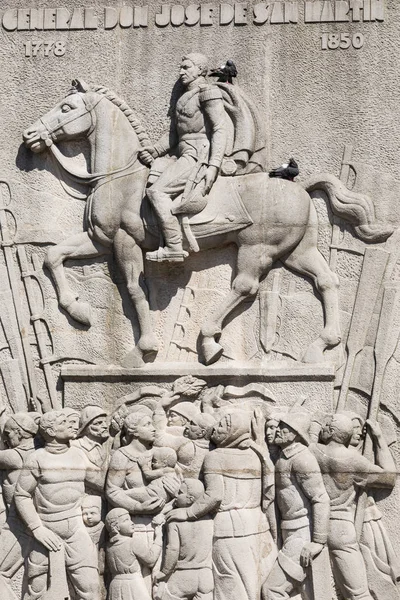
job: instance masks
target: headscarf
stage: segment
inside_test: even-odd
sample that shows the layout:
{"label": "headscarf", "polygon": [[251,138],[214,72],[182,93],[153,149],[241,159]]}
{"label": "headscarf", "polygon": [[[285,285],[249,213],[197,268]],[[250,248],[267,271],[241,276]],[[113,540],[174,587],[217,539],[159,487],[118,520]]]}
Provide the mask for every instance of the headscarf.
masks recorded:
{"label": "headscarf", "polygon": [[258,445],[251,437],[251,422],[252,416],[248,411],[238,410],[226,414],[223,418],[230,418],[230,428],[229,433],[223,441],[218,443],[218,448],[230,448],[251,449],[258,457],[261,463],[262,475],[262,484],[263,510],[266,511],[269,505],[274,501],[275,495],[274,467],[267,450]]}
{"label": "headscarf", "polygon": [[[225,448],[236,448],[241,446],[246,440],[251,441],[251,415],[247,412],[242,410],[238,410],[227,413],[221,420],[229,419],[229,432],[225,439],[218,443],[218,447]],[[246,444],[241,447],[250,447]]]}

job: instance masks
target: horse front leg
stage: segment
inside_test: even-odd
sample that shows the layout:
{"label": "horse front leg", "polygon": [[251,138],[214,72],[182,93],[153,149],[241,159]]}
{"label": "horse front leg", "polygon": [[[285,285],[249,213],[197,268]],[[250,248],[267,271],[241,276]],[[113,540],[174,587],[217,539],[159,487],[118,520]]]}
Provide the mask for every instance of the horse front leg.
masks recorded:
{"label": "horse front leg", "polygon": [[114,239],[114,249],[117,262],[121,272],[126,282],[128,292],[137,314],[140,331],[140,336],[136,346],[124,359],[122,365],[127,368],[135,368],[143,365],[143,358],[147,361],[155,358],[159,348],[158,340],[153,329],[149,305],[145,291],[145,286],[143,270],[143,258],[142,251],[133,238],[123,230],[119,229]]}
{"label": "horse front leg", "polygon": [[80,259],[91,258],[110,253],[110,250],[98,243],[91,240],[87,232],[82,233],[72,236],[59,244],[50,248],[47,253],[44,263],[49,270],[56,288],[59,304],[75,321],[87,326],[91,326],[91,306],[87,303],[78,301],[79,295],[72,291],[68,283],[64,267],[64,262],[69,259]]}

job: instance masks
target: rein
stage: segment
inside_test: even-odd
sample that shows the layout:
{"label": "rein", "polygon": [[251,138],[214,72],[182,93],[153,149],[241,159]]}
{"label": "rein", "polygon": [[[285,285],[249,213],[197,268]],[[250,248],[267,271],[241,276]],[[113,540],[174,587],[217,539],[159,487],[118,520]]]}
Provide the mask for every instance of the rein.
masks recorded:
{"label": "rein", "polygon": [[[50,151],[51,155],[54,160],[56,167],[60,166],[70,177],[75,183],[91,186],[96,190],[102,185],[120,177],[128,176],[144,168],[144,164],[135,169],[132,168],[138,160],[138,152],[134,153],[125,165],[112,171],[96,173],[90,173],[86,171],[71,168],[68,164],[68,160],[59,149],[52,138],[53,134],[57,131],[61,129],[67,124],[82,117],[83,114],[64,120],[64,121],[53,126],[42,118],[40,120],[45,130],[41,135],[41,137]],[[95,130],[97,119],[94,109],[97,105],[105,97],[100,97],[96,102],[88,102],[84,96],[81,97],[91,118],[91,125],[87,135],[89,135]],[[80,193],[75,191],[67,190],[73,197],[80,199],[86,199],[86,195]],[[63,183],[62,186],[66,189]]]}

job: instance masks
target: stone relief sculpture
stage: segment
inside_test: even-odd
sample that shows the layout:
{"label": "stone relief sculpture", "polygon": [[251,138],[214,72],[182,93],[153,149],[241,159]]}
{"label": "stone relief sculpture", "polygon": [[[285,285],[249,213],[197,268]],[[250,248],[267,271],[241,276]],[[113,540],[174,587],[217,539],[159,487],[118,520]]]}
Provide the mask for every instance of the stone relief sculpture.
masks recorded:
{"label": "stone relief sculpture", "polygon": [[83,451],[70,445],[70,441],[75,438],[76,434],[63,411],[49,411],[40,419],[40,432],[45,442],[44,447],[32,452],[22,469],[15,491],[15,504],[21,518],[33,537],[32,545],[27,562],[27,585],[26,598],[41,598],[51,594],[64,594],[68,598],[66,572],[75,594],[81,598],[96,598],[99,594],[98,567],[98,558],[96,549],[83,522],[81,506],[85,491],[85,476],[90,467]]}
{"label": "stone relief sculpture", "polygon": [[[16,251],[5,209],[0,201],[1,270],[10,285],[0,284],[0,342],[12,358],[0,364],[1,384],[7,392],[7,404],[0,407],[0,600],[273,600],[302,597],[308,600],[399,600],[400,565],[396,556],[396,523],[389,518],[397,506],[396,461],[400,417],[395,381],[400,329],[399,232],[383,220],[379,198],[350,188],[352,146],[346,144],[339,177],[324,172],[305,177],[294,159],[272,171],[267,163],[266,117],[242,86],[241,71],[232,60],[210,72],[206,55],[185,51],[170,101],[170,127],[163,136],[154,135],[149,110],[136,103],[135,111],[108,87],[75,80],[64,99],[23,131],[24,151],[38,165],[51,167],[67,195],[79,198],[75,186],[85,187],[85,217],[69,238],[63,231],[40,249],[52,281],[38,281],[42,301],[55,287],[54,312],[79,325],[84,339],[90,326],[99,327],[92,313],[95,295],[81,299],[74,286],[87,285],[90,269],[97,269],[101,301],[107,303],[106,290],[115,274],[95,259],[108,255],[118,265],[131,305],[124,313],[124,327],[131,318],[135,344],[119,366],[58,354],[37,297],[35,283],[43,272],[37,253],[20,242]],[[322,303],[323,323],[314,314],[315,304],[299,301],[304,312],[288,309],[295,285],[303,291],[310,278]],[[223,271],[216,252],[234,246],[235,272],[216,302],[214,284]],[[190,362],[185,342],[176,343],[176,330],[194,322],[191,302],[203,305]],[[225,332],[231,328],[231,344],[239,346],[256,336],[259,352],[243,363],[226,353]],[[300,353],[291,346],[304,314],[316,325]],[[71,357],[84,364],[62,370],[64,389],[57,385],[51,365]],[[83,141],[90,148],[86,171],[72,155]],[[207,263],[215,276],[205,281],[206,297],[199,297],[199,274]],[[252,332],[238,311],[240,307],[257,313]],[[157,311],[150,309],[149,280],[160,295]],[[348,251],[355,263],[338,267],[337,252]],[[164,333],[171,330],[176,353],[165,351]],[[125,333],[110,326],[107,334],[117,346]],[[331,241],[325,230],[325,210],[333,222]],[[66,269],[66,260],[85,262],[82,272],[76,266]],[[178,281],[176,298],[169,294],[169,280]],[[279,338],[286,323],[290,335],[285,346]],[[165,313],[173,303],[176,317],[172,325]],[[32,324],[31,339],[25,332],[25,311]],[[275,353],[274,365],[260,358]],[[190,277],[181,291],[182,271]],[[20,307],[17,293],[26,292]],[[147,115],[141,124],[136,112]]]}
{"label": "stone relief sculpture", "polygon": [[[1,488],[7,499],[7,521],[1,532],[0,590],[5,598],[15,598],[10,582],[17,569],[25,568],[24,598],[99,598],[128,599],[139,596],[158,600],[174,598],[230,598],[238,593],[243,600],[288,598],[299,592],[309,598],[333,597],[326,571],[330,559],[334,581],[344,599],[381,597],[371,582],[371,563],[365,561],[362,545],[374,551],[383,529],[362,518],[367,530],[360,544],[356,529],[355,513],[359,508],[359,490],[365,488],[394,488],[396,466],[379,424],[367,421],[374,443],[376,464],[367,459],[354,447],[360,443],[360,416],[348,411],[331,415],[319,428],[319,442],[311,442],[312,416],[299,402],[292,408],[264,406],[254,409],[254,399],[247,397],[249,386],[243,387],[243,396],[227,386],[236,399],[214,414],[201,412],[201,396],[188,403],[172,391],[152,386],[153,397],[141,393],[135,394],[138,401],[128,405],[117,447],[112,447],[119,434],[110,428],[111,419],[100,407],[86,406],[81,411],[78,430],[74,411],[67,409],[38,414],[19,413],[6,418],[2,436],[10,447],[0,452],[1,465],[8,475]],[[184,444],[176,451],[167,445],[155,445],[158,431],[160,407],[169,406],[174,397],[171,430],[181,411],[193,417],[184,427]],[[111,433],[109,465],[103,460],[99,469],[81,436],[99,434],[108,443],[104,428]],[[94,472],[102,472],[104,491],[92,486]],[[396,598],[396,579],[390,578],[389,597]],[[214,389],[201,385],[205,399]],[[102,442],[94,445],[103,459]],[[263,394],[260,386],[252,388]]]}
{"label": "stone relief sculpture", "polygon": [[[60,305],[73,319],[85,325],[91,325],[90,306],[80,301],[68,285],[64,268],[65,260],[95,257],[113,252],[124,278],[139,320],[140,334],[136,347],[124,360],[124,366],[139,366],[158,351],[159,345],[154,331],[141,275],[144,267],[142,250],[150,251],[149,259],[179,261],[184,257],[176,212],[183,213],[182,224],[193,249],[211,249],[234,243],[238,249],[236,274],[229,294],[206,320],[201,328],[203,361],[208,365],[219,359],[224,349],[218,341],[225,320],[238,305],[258,292],[260,281],[278,260],[296,272],[312,278],[322,298],[325,316],[325,328],[304,353],[303,361],[323,361],[323,351],[338,344],[341,338],[338,308],[338,281],[317,248],[317,215],[308,192],[317,189],[325,190],[332,211],[352,224],[358,237],[367,242],[382,242],[390,236],[394,229],[377,222],[372,200],[347,189],[337,178],[329,174],[315,175],[303,184],[283,179],[270,178],[258,163],[247,174],[237,175],[235,159],[231,158],[231,175],[217,177],[227,145],[223,107],[223,91],[217,86],[237,89],[229,84],[206,84],[204,78],[207,62],[203,55],[189,55],[182,61],[180,78],[185,90],[176,105],[173,128],[179,148],[178,157],[147,190],[148,170],[141,160],[149,164],[153,157],[165,154],[170,147],[165,138],[154,147],[132,110],[113,93],[101,86],[89,86],[81,80],[74,81],[72,89],[63,101],[24,131],[24,144],[35,153],[49,151],[66,176],[88,186],[90,190],[86,206],[86,231],[49,249],[46,262],[55,284]],[[56,144],[79,138],[87,139],[91,148],[90,172],[78,171]],[[203,220],[199,214],[191,225],[190,194],[196,198],[209,214]],[[160,220],[166,245],[158,250],[159,232],[146,199],[146,193]],[[233,154],[243,168],[237,173],[246,173],[245,165],[251,162],[253,148],[244,160],[239,151]],[[187,192],[186,185],[192,186],[193,170],[197,173],[188,198],[179,200],[179,194]],[[108,199],[111,195],[118,200],[111,214]],[[253,121],[245,125],[254,128],[254,113],[247,109]],[[214,222],[217,214],[222,215],[222,225]],[[124,144],[113,144],[114,138],[126,140]]]}

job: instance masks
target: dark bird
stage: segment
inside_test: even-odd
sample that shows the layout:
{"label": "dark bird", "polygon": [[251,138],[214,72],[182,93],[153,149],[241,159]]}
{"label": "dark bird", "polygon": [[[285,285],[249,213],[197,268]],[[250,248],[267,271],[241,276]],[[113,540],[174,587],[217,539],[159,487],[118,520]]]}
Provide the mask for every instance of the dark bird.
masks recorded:
{"label": "dark bird", "polygon": [[269,177],[281,178],[286,180],[293,181],[295,177],[299,175],[299,170],[298,165],[294,159],[290,158],[289,162],[281,165],[280,167],[273,169],[269,172]]}
{"label": "dark bird", "polygon": [[225,64],[220,67],[216,69],[212,69],[209,76],[215,77],[219,77],[218,82],[228,83],[233,84],[233,78],[237,77],[237,70],[234,62],[230,58]]}

